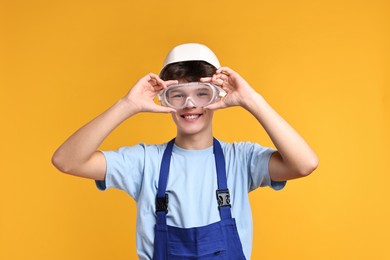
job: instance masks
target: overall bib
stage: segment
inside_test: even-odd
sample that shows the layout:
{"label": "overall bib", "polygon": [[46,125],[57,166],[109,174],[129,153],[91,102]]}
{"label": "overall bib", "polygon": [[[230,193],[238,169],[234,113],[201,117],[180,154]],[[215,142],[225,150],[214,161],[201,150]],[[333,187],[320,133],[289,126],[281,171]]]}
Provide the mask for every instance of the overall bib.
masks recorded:
{"label": "overall bib", "polygon": [[158,189],[156,200],[156,218],[154,248],[153,260],[174,260],[193,259],[212,260],[216,259],[233,260],[245,260],[245,258],[236,225],[235,220],[231,215],[229,190],[227,188],[227,182],[224,155],[220,144],[214,137],[213,148],[216,165],[218,188],[216,192],[221,221],[200,227],[188,228],[180,228],[166,225],[166,218],[168,210],[168,195],[166,191],[171,156],[174,143],[174,139],[169,142],[164,152],[160,170]]}

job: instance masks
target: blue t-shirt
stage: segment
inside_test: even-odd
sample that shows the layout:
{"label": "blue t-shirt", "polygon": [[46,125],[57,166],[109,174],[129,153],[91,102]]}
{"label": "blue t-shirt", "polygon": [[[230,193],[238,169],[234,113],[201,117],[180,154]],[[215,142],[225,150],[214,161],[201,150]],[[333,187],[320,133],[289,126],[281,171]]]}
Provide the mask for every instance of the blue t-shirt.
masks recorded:
{"label": "blue t-shirt", "polygon": [[[156,221],[155,208],[155,201],[158,185],[160,166],[167,143],[158,145],[152,145],[140,144],[128,147],[123,147],[115,151],[103,151],[107,164],[105,181],[96,181],[97,187],[101,190],[112,187],[126,191],[137,202],[137,211],[136,244],[139,259],[153,259],[154,226]],[[173,149],[167,186],[167,191],[169,198],[167,221],[168,225],[184,228],[199,227],[220,221],[220,217],[215,192],[218,188],[213,147],[200,150],[187,150],[174,145]],[[282,189],[286,182],[272,182],[269,176],[268,167],[270,156],[275,150],[261,146],[255,143],[243,142],[229,144],[231,143],[220,142],[224,153],[226,164],[227,183],[230,193],[232,217],[236,219],[238,231],[246,258],[250,259],[252,247],[252,215],[248,195],[250,191],[263,186],[269,186],[276,190]]]}

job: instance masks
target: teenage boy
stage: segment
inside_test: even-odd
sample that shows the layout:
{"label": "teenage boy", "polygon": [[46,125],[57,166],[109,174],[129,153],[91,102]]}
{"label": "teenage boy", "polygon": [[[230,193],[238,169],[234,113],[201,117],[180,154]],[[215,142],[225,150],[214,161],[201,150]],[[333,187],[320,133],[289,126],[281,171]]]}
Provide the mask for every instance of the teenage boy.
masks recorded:
{"label": "teenage boy", "polygon": [[[102,190],[112,187],[124,190],[137,202],[137,251],[140,259],[250,259],[252,247],[252,218],[248,196],[249,192],[261,186],[269,186],[277,190],[283,188],[287,180],[306,176],[316,169],[318,162],[316,155],[300,135],[272,109],[270,105],[235,71],[227,67],[221,67],[215,54],[203,44],[182,44],[172,49],[165,60],[160,76],[151,73],[140,79],[126,95],[106,111],[78,130],[58,148],[52,159],[54,165],[63,172],[96,180],[97,187]],[[141,112],[171,113],[177,128],[176,137],[167,143],[156,145],[139,144],[129,147],[123,147],[115,151],[99,151],[98,148],[109,134],[125,120]],[[266,131],[277,149],[266,148],[254,143],[245,142],[225,143],[214,138],[212,132],[212,118],[215,110],[239,105],[254,116]],[[160,98],[161,106],[153,101],[156,96]]]}

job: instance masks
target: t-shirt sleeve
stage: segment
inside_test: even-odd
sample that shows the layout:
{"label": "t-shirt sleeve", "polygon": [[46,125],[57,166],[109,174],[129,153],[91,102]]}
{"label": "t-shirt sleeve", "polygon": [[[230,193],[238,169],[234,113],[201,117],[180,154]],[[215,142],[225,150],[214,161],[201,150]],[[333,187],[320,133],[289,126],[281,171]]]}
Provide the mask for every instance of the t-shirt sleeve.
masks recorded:
{"label": "t-shirt sleeve", "polygon": [[283,189],[286,184],[286,181],[279,182],[271,180],[269,172],[269,161],[271,156],[276,150],[271,148],[260,146],[259,144],[247,142],[243,144],[244,146],[245,154],[248,167],[249,179],[249,190],[251,191],[259,187],[268,186],[275,190],[279,190]]}
{"label": "t-shirt sleeve", "polygon": [[145,152],[145,144],[139,144],[139,145],[124,147],[114,151],[102,151],[105,157],[107,164],[105,180],[96,180],[95,182],[98,189],[103,191],[111,187],[126,191],[131,196],[135,199],[137,199],[141,188],[144,170]]}

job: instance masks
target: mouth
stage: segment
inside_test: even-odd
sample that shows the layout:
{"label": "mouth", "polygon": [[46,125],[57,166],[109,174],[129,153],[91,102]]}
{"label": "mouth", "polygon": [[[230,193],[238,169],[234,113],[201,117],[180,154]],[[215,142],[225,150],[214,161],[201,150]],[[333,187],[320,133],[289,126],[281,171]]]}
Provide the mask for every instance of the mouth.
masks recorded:
{"label": "mouth", "polygon": [[203,115],[204,114],[182,114],[184,115],[179,115],[187,121],[195,121]]}

